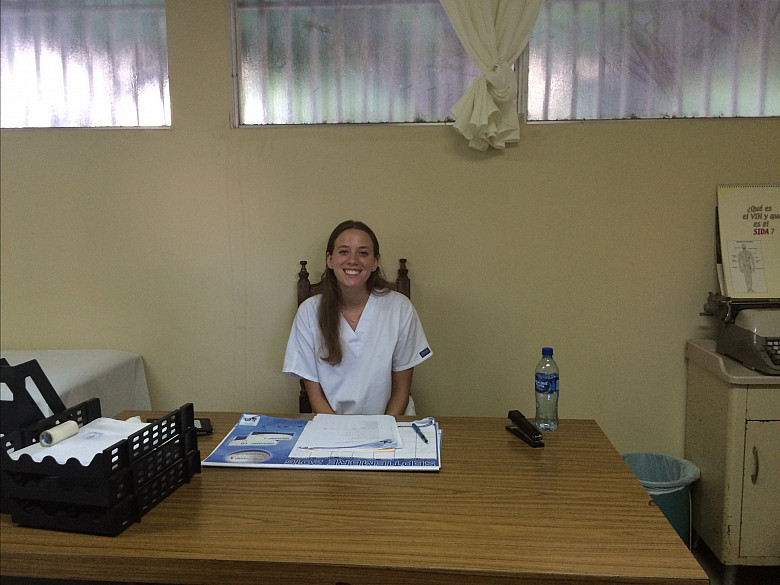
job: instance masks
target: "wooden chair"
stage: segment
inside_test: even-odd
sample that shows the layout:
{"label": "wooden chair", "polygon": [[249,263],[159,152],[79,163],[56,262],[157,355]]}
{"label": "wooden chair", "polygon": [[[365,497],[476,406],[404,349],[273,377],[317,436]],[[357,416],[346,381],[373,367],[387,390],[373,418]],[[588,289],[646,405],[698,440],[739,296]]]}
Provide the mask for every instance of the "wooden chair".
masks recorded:
{"label": "wooden chair", "polygon": [[[299,262],[301,267],[298,273],[297,293],[298,305],[299,305],[308,298],[321,292],[323,287],[322,282],[311,283],[309,279],[309,274],[306,268],[307,261],[303,260]],[[395,283],[395,290],[410,298],[410,280],[408,276],[408,270],[406,266],[407,259],[401,258],[399,261],[399,266]],[[303,381],[304,380],[300,380],[299,407],[299,413],[311,413],[312,409],[309,400]]]}

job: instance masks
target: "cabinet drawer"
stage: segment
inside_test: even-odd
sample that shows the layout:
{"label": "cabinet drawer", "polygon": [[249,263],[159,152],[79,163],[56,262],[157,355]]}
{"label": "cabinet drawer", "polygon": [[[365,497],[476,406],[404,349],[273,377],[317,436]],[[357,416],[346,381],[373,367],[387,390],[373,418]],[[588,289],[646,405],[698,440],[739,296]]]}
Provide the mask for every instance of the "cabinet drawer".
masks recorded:
{"label": "cabinet drawer", "polygon": [[752,386],[748,388],[747,397],[747,420],[780,420],[780,384],[769,386]]}

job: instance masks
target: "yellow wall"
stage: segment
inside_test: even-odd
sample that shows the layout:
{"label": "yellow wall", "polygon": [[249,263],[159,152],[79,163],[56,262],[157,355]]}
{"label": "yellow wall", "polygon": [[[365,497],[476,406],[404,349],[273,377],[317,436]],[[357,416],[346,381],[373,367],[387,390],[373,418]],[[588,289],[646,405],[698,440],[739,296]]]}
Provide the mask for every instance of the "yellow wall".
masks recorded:
{"label": "yellow wall", "polygon": [[520,143],[504,152],[478,153],[449,127],[321,127],[232,129],[227,13],[222,0],[168,0],[168,30],[173,126],[172,130],[2,130],[1,341],[5,348],[118,348],[143,354],[154,408],[169,409],[191,400],[197,408],[279,413],[296,410],[297,383],[279,372],[294,308],[298,260],[308,258],[313,275],[322,272],[324,243],[333,225],[346,218],[364,219],[379,234],[387,274],[394,275],[397,257],[408,257],[413,297],[435,355],[416,370],[414,391],[419,413],[504,416],[513,407],[533,415],[533,369],[543,345],[553,345],[562,371],[561,417],[595,418],[620,451],[647,450],[681,455],[684,435],[685,339],[709,336],[712,321],[698,315],[709,291],[714,289],[714,211],[717,184],[780,182],[780,120],[678,120],[525,125]]}

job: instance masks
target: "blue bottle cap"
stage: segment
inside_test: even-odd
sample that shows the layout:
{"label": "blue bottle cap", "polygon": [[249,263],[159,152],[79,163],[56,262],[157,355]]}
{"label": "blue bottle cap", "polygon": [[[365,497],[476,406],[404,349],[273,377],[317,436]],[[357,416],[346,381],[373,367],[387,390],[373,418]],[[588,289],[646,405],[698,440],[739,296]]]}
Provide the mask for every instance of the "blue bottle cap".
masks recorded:
{"label": "blue bottle cap", "polygon": [[553,348],[549,347],[545,347],[543,348],[542,349],[542,355],[544,356],[553,355]]}

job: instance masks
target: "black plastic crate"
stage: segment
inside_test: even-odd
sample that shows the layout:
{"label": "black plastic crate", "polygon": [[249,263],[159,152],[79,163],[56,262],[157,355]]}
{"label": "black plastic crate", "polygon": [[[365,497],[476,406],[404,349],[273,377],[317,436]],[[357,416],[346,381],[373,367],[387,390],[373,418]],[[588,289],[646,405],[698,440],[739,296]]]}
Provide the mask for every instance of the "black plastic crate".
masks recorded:
{"label": "black plastic crate", "polygon": [[84,506],[47,501],[19,499],[13,498],[7,501],[7,510],[13,522],[26,527],[109,536],[116,536],[133,523],[141,520],[135,496],[129,496],[113,507]]}
{"label": "black plastic crate", "polygon": [[183,434],[172,436],[169,440],[131,464],[129,468],[121,469],[109,478],[60,475],[25,472],[0,472],[3,498],[9,497],[36,500],[51,500],[63,503],[106,507],[113,506],[135,492],[136,489],[193,451],[197,451],[197,428],[188,428]]}
{"label": "black plastic crate", "polygon": [[194,428],[194,413],[192,404],[186,404],[144,428],[119,441],[95,456],[90,464],[85,466],[74,458],[62,464],[48,457],[39,462],[24,454],[16,461],[8,454],[37,442],[41,432],[69,420],[75,420],[80,427],[101,417],[99,399],[95,398],[47,418],[29,427],[2,437],[3,447],[0,451],[0,470],[5,471],[35,473],[70,477],[109,478],[122,469],[127,469],[143,457],[176,436],[181,435],[189,428]]}
{"label": "black plastic crate", "polygon": [[143,515],[183,484],[188,482],[195,473],[199,473],[201,468],[200,451],[193,451],[184,458],[178,460],[167,469],[157,475],[138,489],[136,494],[139,516]]}
{"label": "black plastic crate", "polygon": [[129,468],[118,472],[110,478],[74,478],[63,476],[29,473],[20,473],[2,472],[0,481],[3,487],[3,497],[30,500],[55,501],[60,503],[108,507],[113,506],[133,493],[134,486],[132,472]]}
{"label": "black plastic crate", "polygon": [[84,533],[107,536],[116,536],[135,522],[140,522],[142,516],[200,471],[200,453],[195,451],[180,459],[138,488],[136,492],[110,507],[69,504],[58,502],[19,498],[9,499],[9,511],[12,521],[22,526],[44,529]]}
{"label": "black plastic crate", "polygon": [[9,453],[37,442],[41,432],[68,420],[74,420],[82,426],[100,417],[99,400],[93,399],[4,437],[0,460],[2,511],[11,513],[13,521],[23,526],[104,535],[117,535],[172,492],[200,471],[200,454],[197,448],[197,430],[194,426],[193,404],[187,404],[97,454],[89,465],[83,465],[74,458],[62,464],[48,456],[38,463],[25,453],[15,461]]}

